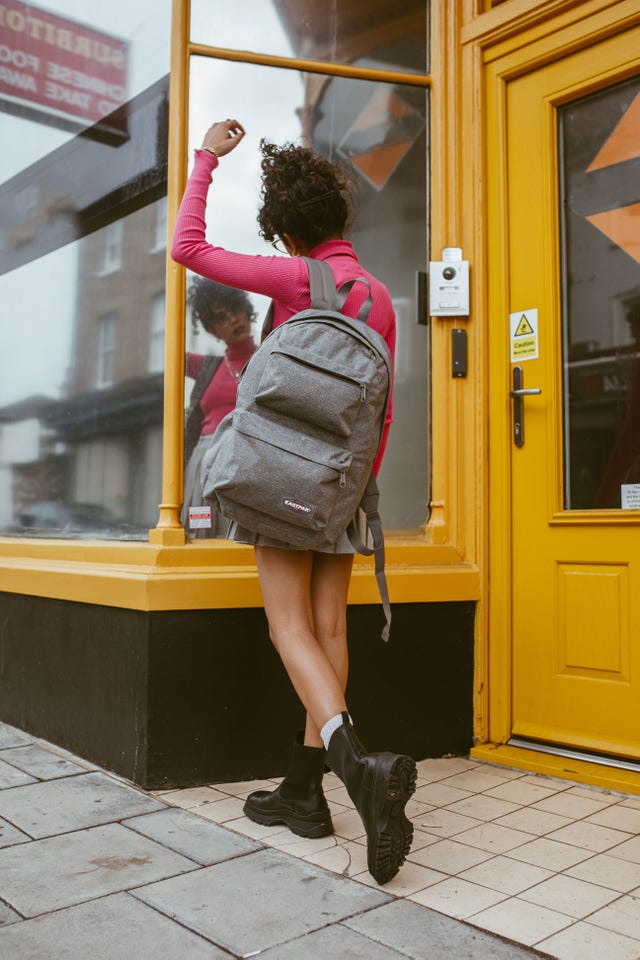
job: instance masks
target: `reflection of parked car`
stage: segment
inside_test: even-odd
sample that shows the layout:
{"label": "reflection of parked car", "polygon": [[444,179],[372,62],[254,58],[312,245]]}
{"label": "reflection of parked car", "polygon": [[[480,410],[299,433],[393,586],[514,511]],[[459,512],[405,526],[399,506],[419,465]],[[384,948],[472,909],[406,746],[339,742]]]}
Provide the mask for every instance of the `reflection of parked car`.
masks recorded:
{"label": "reflection of parked car", "polygon": [[55,536],[104,539],[147,539],[147,528],[141,525],[119,520],[103,505],[87,503],[74,503],[70,504],[59,501],[45,501],[32,504],[26,507],[19,513],[14,522],[5,532],[9,535],[21,534],[29,536]]}

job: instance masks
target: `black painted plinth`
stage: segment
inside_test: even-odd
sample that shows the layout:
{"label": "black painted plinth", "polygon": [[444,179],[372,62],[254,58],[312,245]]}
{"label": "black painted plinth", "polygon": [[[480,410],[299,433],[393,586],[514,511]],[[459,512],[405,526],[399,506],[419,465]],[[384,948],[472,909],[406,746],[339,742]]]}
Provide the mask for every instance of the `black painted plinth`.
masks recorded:
{"label": "black painted plinth", "polygon": [[[239,610],[144,612],[0,592],[0,719],[63,747],[150,790],[276,776],[284,772],[295,731],[302,726],[303,713],[269,639],[263,610]],[[472,744],[473,602],[394,605],[391,640],[387,645],[380,640],[381,614],[379,606],[353,606],[349,612],[350,659],[351,669],[347,701],[360,736],[370,750],[391,749],[422,757],[466,753]]]}

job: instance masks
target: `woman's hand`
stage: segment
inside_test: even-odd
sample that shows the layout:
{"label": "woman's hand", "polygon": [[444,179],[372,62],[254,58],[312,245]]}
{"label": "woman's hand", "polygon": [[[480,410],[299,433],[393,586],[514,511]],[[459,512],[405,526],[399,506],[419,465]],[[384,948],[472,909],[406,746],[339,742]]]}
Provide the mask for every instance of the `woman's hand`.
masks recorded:
{"label": "woman's hand", "polygon": [[202,146],[203,149],[207,149],[214,152],[219,158],[231,152],[239,143],[245,134],[245,130],[237,120],[231,119],[214,123],[209,129],[205,135]]}

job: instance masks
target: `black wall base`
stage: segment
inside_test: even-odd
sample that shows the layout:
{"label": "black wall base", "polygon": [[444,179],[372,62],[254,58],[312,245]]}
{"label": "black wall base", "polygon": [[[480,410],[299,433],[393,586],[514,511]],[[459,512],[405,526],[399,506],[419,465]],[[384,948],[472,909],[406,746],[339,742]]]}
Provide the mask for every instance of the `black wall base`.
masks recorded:
{"label": "black wall base", "polygon": [[[303,726],[304,715],[270,640],[262,610],[236,610],[144,612],[4,593],[0,595],[0,719],[69,750],[150,790],[276,776],[284,773],[295,731]],[[382,643],[380,606],[354,606],[349,609],[350,677],[347,700],[360,736],[370,750],[392,749],[419,758],[466,753],[472,744],[474,602],[394,605],[391,641]]]}

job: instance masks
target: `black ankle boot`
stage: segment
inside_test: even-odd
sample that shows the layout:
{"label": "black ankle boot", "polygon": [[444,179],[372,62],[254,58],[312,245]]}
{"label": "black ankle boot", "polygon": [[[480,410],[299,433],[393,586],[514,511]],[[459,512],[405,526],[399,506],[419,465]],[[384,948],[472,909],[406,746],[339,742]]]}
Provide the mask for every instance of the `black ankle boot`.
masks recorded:
{"label": "black ankle boot", "polygon": [[407,802],[415,791],[417,771],[415,762],[411,757],[389,753],[368,754],[356,734],[347,714],[343,714],[345,721],[332,735],[327,752],[329,767],[343,782],[364,824],[367,836],[367,858],[369,871],[379,884],[384,884],[395,876],[409,853],[413,836],[413,825],[407,818],[404,811]]}
{"label": "black ankle boot", "polygon": [[305,746],[299,742],[295,742],[288,771],[282,783],[273,791],[257,791],[249,795],[244,805],[244,814],[255,822],[266,825],[285,824],[294,834],[308,838],[318,838],[334,833],[329,809],[321,787],[324,770],[326,753],[324,749]]}

